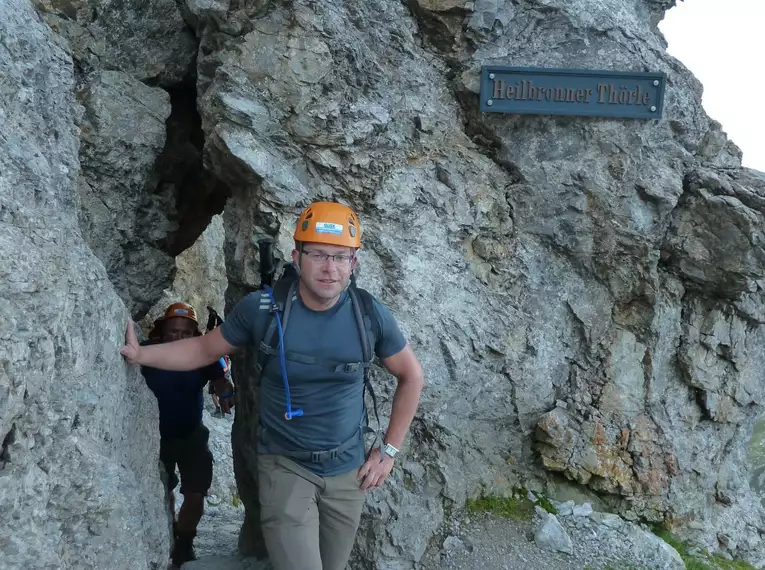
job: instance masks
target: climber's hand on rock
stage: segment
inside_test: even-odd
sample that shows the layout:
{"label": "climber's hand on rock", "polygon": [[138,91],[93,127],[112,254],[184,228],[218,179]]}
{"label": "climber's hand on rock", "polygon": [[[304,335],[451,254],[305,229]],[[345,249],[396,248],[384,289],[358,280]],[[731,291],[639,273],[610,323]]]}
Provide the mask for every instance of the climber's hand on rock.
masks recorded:
{"label": "climber's hand on rock", "polygon": [[128,319],[127,329],[126,330],[125,345],[121,348],[120,352],[130,364],[134,364],[138,363],[140,350],[140,346],[136,336],[132,319]]}
{"label": "climber's hand on rock", "polygon": [[357,478],[362,480],[360,488],[363,490],[380,487],[391,472],[395,459],[385,454],[382,463],[380,460],[380,450],[376,447],[370,455],[368,460],[364,463],[358,472]]}

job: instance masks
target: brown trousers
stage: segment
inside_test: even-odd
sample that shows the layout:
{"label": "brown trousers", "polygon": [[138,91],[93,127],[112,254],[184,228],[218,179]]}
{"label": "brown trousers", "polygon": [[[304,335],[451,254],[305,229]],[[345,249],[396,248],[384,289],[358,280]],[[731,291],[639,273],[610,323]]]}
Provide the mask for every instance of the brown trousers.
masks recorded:
{"label": "brown trousers", "polygon": [[258,459],[259,496],[261,512],[261,526],[270,560],[275,570],[345,570],[353,547],[365,496],[356,477],[356,470],[336,476],[323,477],[313,474],[287,458],[275,455],[260,455]]}

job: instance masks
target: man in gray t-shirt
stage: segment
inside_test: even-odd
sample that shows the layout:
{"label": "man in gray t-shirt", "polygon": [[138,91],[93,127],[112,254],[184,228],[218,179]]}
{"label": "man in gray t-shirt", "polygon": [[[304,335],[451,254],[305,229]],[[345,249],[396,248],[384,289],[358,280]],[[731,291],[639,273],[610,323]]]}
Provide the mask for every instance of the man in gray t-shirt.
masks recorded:
{"label": "man in gray t-shirt", "polygon": [[[338,203],[318,202],[307,207],[298,219],[292,260],[300,275],[286,297],[289,311],[273,313],[274,294],[270,289],[252,293],[239,302],[222,326],[202,337],[149,347],[140,347],[129,325],[126,345],[121,352],[131,362],[173,370],[196,369],[241,346],[260,348],[268,357],[260,375],[260,429],[257,443],[259,500],[261,508],[261,525],[268,553],[275,570],[344,570],[354,542],[366,490],[380,486],[389,474],[417,407],[423,384],[423,370],[387,307],[366,293],[364,298],[372,302],[359,303],[360,292],[348,287],[361,245],[359,219],[351,209]],[[398,382],[383,449],[373,448],[366,456],[364,445],[364,369],[369,363],[364,354],[372,351]],[[367,309],[363,329],[371,340],[369,352],[362,345],[359,312],[362,303]],[[278,342],[270,343],[275,325]],[[287,312],[286,330],[281,326]]]}
{"label": "man in gray t-shirt", "polygon": [[[326,310],[309,309],[299,294],[292,304],[287,329],[284,334],[286,368],[292,408],[303,410],[303,415],[287,420],[285,391],[279,356],[269,358],[260,378],[260,426],[258,451],[262,453],[285,453],[290,450],[330,450],[353,438],[356,443],[339,452],[336,458],[320,462],[305,460],[298,455],[295,461],[318,476],[337,475],[359,468],[364,461],[364,446],[361,430],[365,418],[363,400],[363,367],[350,372],[336,372],[331,365],[305,363],[305,356],[340,363],[363,362],[363,350],[348,291],[342,293],[334,305]],[[251,293],[238,304],[222,326],[222,333],[225,340],[235,347],[259,346],[272,319],[271,302],[268,292]],[[374,319],[375,355],[383,360],[400,352],[407,344],[388,308],[374,300]],[[300,355],[297,361],[292,355]]]}

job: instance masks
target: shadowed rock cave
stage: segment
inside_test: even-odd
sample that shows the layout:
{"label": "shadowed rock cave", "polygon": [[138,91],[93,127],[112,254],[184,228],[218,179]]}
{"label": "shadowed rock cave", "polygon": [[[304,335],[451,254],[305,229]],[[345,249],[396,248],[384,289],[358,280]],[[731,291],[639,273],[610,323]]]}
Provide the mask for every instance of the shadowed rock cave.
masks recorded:
{"label": "shadowed rock cave", "polygon": [[[113,75],[105,73],[84,89],[82,101],[97,135],[89,137],[81,150],[83,169],[81,227],[93,250],[104,262],[115,285],[130,305],[135,318],[141,318],[173,277],[173,258],[191,246],[208,224],[213,215],[221,213],[228,194],[228,188],[202,166],[202,153],[204,141],[198,110],[194,75],[186,75],[181,82],[163,89],[132,85],[136,92],[125,97],[117,91],[119,85],[103,84],[113,80]],[[100,116],[107,113],[130,115],[130,121],[140,117],[144,133],[108,131],[107,126],[116,127]],[[121,220],[114,224],[111,205],[93,196],[111,185],[121,191],[117,198]],[[124,145],[124,152],[117,156],[102,153],[105,144]],[[146,100],[156,103],[156,108],[146,108]],[[131,105],[140,97],[144,99],[139,106]],[[153,129],[157,136],[151,140],[148,135]]]}

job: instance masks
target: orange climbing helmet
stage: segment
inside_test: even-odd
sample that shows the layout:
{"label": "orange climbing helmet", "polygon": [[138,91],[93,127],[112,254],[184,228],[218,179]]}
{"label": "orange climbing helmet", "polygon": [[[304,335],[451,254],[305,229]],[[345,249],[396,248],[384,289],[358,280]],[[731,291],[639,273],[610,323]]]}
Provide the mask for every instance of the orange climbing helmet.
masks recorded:
{"label": "orange climbing helmet", "polygon": [[[176,302],[167,307],[163,316],[156,319],[153,324],[151,330],[148,335],[149,339],[155,340],[160,338],[162,335],[162,324],[167,318],[179,317],[186,318],[198,325],[195,309],[190,304],[182,302]],[[198,337],[201,333],[196,328],[194,334]]]}
{"label": "orange climbing helmet", "polygon": [[358,217],[352,209],[342,204],[334,202],[315,202],[305,208],[298,219],[295,231],[293,236],[296,242],[314,242],[356,248],[361,248],[361,230]]}
{"label": "orange climbing helmet", "polygon": [[195,309],[190,304],[182,302],[177,302],[168,306],[162,318],[157,320],[160,322],[169,318],[178,317],[186,318],[191,320],[198,325]]}

